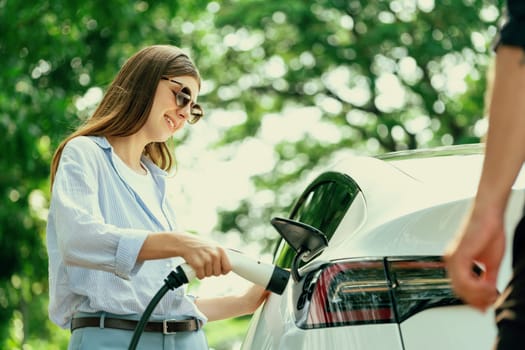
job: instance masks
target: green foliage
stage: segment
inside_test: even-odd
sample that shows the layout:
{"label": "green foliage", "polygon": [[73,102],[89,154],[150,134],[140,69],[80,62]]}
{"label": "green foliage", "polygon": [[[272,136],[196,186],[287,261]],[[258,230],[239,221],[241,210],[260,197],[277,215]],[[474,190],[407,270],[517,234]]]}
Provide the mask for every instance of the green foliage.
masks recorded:
{"label": "green foliage", "polygon": [[[212,70],[212,76],[231,89],[241,91],[235,98],[235,106],[241,102],[249,113],[249,121],[226,130],[224,142],[240,141],[248,135],[258,136],[267,104],[279,106],[271,111],[285,108],[314,107],[321,115],[321,121],[336,126],[338,131],[332,139],[315,139],[313,131],[307,131],[302,139],[296,142],[283,141],[275,147],[279,157],[275,168],[269,173],[257,175],[252,179],[258,190],[285,188],[298,194],[297,182],[303,182],[316,167],[332,161],[332,156],[343,149],[360,154],[378,154],[390,151],[463,143],[479,143],[481,134],[475,126],[484,116],[484,95],[491,43],[495,34],[502,1],[473,0],[465,1],[374,1],[319,0],[315,1],[292,1],[285,7],[273,1],[225,1],[214,23],[226,34],[238,38],[249,38],[258,45],[240,45],[233,40],[223,55],[236,70]],[[277,193],[272,204],[261,210],[250,205],[251,199],[247,197],[236,210],[222,213],[220,229],[254,233],[245,235],[247,240],[260,239],[262,228],[252,219],[255,214],[268,219],[275,215],[284,215],[291,207],[294,195]],[[254,70],[263,73],[246,88],[241,85]],[[273,71],[267,62],[277,62]],[[282,113],[283,122],[287,114]],[[264,232],[263,237],[272,235]]]}
{"label": "green foliage", "polygon": [[315,130],[309,130],[298,140],[281,142],[275,146],[277,161],[272,172],[259,174],[252,179],[258,191],[272,190],[274,200],[263,207],[254,207],[252,198],[245,198],[236,209],[222,212],[218,228],[224,232],[246,232],[245,240],[258,240],[269,250],[276,234],[267,231],[269,218],[287,212],[306,178],[316,167],[327,163],[341,150],[367,154],[456,143],[478,142],[481,135],[474,126],[484,115],[485,72],[489,64],[490,42],[494,36],[503,0],[385,1],[349,0],[281,1],[274,0],[174,1],[165,2],[131,1],[60,1],[38,0],[28,5],[22,1],[0,0],[0,87],[0,135],[3,141],[3,154],[0,158],[0,192],[2,196],[0,217],[0,349],[17,349],[25,345],[32,349],[64,348],[68,331],[59,332],[47,320],[47,258],[45,248],[45,222],[49,198],[48,168],[54,148],[93,108],[86,97],[97,88],[104,88],[127,57],[141,47],[155,43],[172,43],[190,50],[209,89],[203,98],[209,110],[245,111],[248,119],[225,130],[223,137],[214,147],[239,145],[249,137],[258,138],[267,116],[275,112],[284,123],[295,109],[310,118],[310,113],[318,113],[320,122],[336,131],[331,138],[318,138]]}
{"label": "green foliage", "polygon": [[230,320],[224,320],[207,323],[204,327],[207,336],[208,342],[214,350],[229,350],[238,346],[238,344],[244,337],[250,318],[246,316]]}

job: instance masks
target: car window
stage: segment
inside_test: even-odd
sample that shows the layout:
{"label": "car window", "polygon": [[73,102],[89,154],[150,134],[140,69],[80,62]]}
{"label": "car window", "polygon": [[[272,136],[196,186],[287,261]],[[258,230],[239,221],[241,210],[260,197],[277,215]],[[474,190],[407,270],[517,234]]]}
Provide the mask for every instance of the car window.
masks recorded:
{"label": "car window", "polygon": [[[330,240],[353,201],[360,192],[360,189],[353,179],[346,175],[335,172],[327,172],[319,176],[308,186],[295,203],[290,214],[289,218],[312,226],[322,231],[326,236],[328,240]],[[274,255],[276,264],[281,267],[290,267],[295,253],[285,241],[281,238]]]}

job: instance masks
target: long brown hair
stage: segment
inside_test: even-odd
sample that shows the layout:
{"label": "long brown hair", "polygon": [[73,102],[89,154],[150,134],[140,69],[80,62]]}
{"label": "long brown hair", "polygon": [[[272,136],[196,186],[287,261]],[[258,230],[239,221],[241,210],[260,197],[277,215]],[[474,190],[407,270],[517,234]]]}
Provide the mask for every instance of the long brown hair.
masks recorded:
{"label": "long brown hair", "polygon": [[[51,164],[50,174],[52,187],[62,152],[66,144],[74,137],[91,135],[98,136],[129,136],[139,131],[146,122],[153,103],[153,97],[161,77],[191,76],[197,79],[200,86],[200,76],[195,66],[189,57],[178,47],[169,45],[155,45],[144,48],[128,59],[108,88],[101,102],[91,117],[86,120],[79,128],[62,141],[55,152]],[[154,142],[147,145],[144,152],[149,158],[163,170],[170,170],[174,164],[174,156],[165,142]]]}

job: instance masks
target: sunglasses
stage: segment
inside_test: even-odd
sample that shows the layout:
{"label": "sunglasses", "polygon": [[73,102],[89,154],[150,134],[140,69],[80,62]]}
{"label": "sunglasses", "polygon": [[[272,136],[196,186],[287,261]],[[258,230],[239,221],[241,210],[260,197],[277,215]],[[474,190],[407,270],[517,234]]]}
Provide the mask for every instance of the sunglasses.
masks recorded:
{"label": "sunglasses", "polygon": [[191,92],[189,88],[185,86],[180,82],[166,77],[161,77],[161,79],[166,80],[179,86],[180,86],[180,91],[174,92],[176,104],[179,108],[183,108],[190,105],[190,118],[186,121],[190,124],[195,124],[199,119],[203,117],[204,113],[203,109],[200,105],[196,103],[192,103],[191,96]]}

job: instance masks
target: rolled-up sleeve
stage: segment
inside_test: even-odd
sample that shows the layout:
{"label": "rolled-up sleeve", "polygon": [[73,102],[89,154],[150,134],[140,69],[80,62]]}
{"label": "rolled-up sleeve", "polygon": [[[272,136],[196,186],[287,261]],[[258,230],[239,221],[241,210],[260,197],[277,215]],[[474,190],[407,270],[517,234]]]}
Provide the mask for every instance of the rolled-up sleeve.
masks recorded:
{"label": "rolled-up sleeve", "polygon": [[[103,217],[100,207],[100,172],[97,158],[93,152],[89,152],[74,144],[64,149],[53,188],[49,220],[53,220],[52,226],[55,232],[59,250],[65,264],[106,271],[114,273],[125,280],[138,271],[141,265],[137,260],[140,250],[150,230],[119,226],[117,221],[128,222],[127,217],[134,214],[125,211],[113,213],[109,216],[116,217],[115,223],[108,222],[107,213]],[[116,193],[113,199],[118,200]],[[115,210],[119,210],[117,205]]]}
{"label": "rolled-up sleeve", "polygon": [[147,231],[143,231],[138,237],[135,235],[129,237],[124,235],[120,237],[116,252],[115,265],[115,274],[122,278],[127,279],[136,273],[143,263],[137,262],[137,257],[148,233]]}

